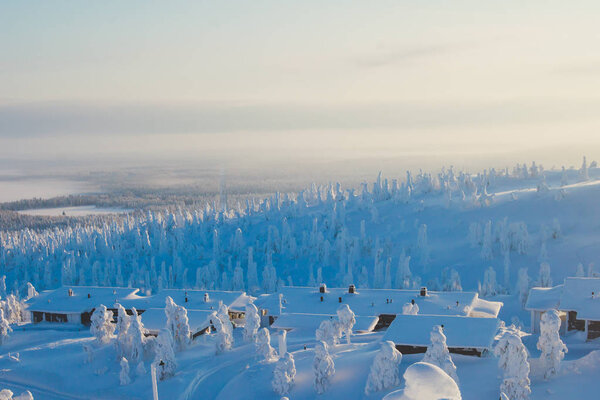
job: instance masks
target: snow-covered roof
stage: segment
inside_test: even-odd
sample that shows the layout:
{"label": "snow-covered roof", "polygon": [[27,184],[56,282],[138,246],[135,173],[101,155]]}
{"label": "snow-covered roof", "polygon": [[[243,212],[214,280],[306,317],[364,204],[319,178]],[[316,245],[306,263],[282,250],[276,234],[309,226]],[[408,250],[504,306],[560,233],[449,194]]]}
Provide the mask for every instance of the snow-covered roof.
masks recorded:
{"label": "snow-covered roof", "polygon": [[[120,303],[126,308],[136,307],[136,309],[145,310],[152,308],[165,308],[166,297],[170,296],[176,304],[183,306],[189,310],[218,310],[220,300],[233,311],[244,311],[246,306],[252,298],[245,293],[240,291],[191,290],[181,289],[165,289],[152,296],[133,298]],[[205,303],[205,294],[208,294],[208,301]]]}
{"label": "snow-covered roof", "polygon": [[472,304],[471,309],[468,316],[472,317],[489,318],[496,318],[498,315],[503,305],[503,302],[490,301],[482,299],[477,296],[474,300]]}
{"label": "snow-covered roof", "polygon": [[[476,292],[435,292],[429,291],[426,297],[420,296],[419,290],[369,289],[357,289],[354,294],[348,292],[348,288],[327,288],[327,293],[320,293],[319,288],[309,287],[282,287],[278,293],[260,297],[253,303],[259,308],[268,309],[270,314],[279,315],[279,294],[283,294],[283,313],[290,313],[335,314],[340,304],[347,304],[356,315],[363,316],[377,316],[383,314],[396,314],[402,312],[402,306],[414,299],[419,308],[419,314],[448,315],[469,315],[472,304],[478,297]],[[319,300],[323,295],[323,301]],[[338,301],[341,296],[342,302]]]}
{"label": "snow-covered roof", "polygon": [[496,318],[476,318],[460,316],[412,315],[405,315],[399,314],[394,320],[388,328],[384,336],[383,340],[389,340],[393,342],[397,345],[420,346],[430,346],[430,333],[435,325],[443,325],[444,334],[446,335],[448,347],[455,348],[465,348],[488,349],[491,347],[497,332],[499,325],[499,320]]}
{"label": "snow-covered roof", "polygon": [[[337,319],[337,315],[311,314],[294,314],[284,313],[279,316],[271,326],[273,329],[289,329],[310,331],[314,332],[319,326],[322,321],[328,318],[333,319]],[[369,332],[373,330],[378,321],[378,317],[374,316],[355,316],[356,321],[353,330],[355,332]]]}
{"label": "snow-covered roof", "polygon": [[564,285],[561,284],[550,288],[535,287],[530,289],[527,301],[525,307],[526,310],[545,311],[552,309],[559,309]]}
{"label": "snow-covered roof", "polygon": [[[145,328],[154,333],[156,333],[166,327],[167,320],[164,308],[150,308],[141,314],[143,324]],[[188,310],[187,313],[190,328],[193,334],[206,328],[210,325],[210,321],[213,311],[199,310]]]}
{"label": "snow-covered roof", "polygon": [[[44,291],[27,301],[28,311],[35,311],[55,313],[80,313],[92,310],[103,303],[107,308],[112,308],[115,302],[119,302],[138,297],[136,294],[138,289],[128,288],[85,286],[64,286],[57,289]],[[69,296],[69,289],[72,289],[72,296]]]}
{"label": "snow-covered roof", "polygon": [[566,278],[560,301],[560,310],[567,311],[576,311],[578,319],[592,320],[596,321],[600,320],[600,278],[576,278]]}

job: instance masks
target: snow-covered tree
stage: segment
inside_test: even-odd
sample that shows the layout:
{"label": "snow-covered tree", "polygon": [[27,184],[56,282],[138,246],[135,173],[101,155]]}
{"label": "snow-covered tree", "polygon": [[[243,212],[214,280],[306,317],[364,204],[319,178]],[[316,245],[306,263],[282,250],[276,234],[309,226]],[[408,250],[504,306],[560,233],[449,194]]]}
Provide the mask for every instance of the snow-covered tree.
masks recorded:
{"label": "snow-covered tree", "polygon": [[320,323],[319,327],[316,331],[316,340],[325,342],[330,347],[334,346],[338,344],[341,337],[341,332],[339,322],[331,319],[325,319]]}
{"label": "snow-covered tree", "polygon": [[159,380],[164,380],[174,375],[177,367],[174,351],[174,346],[171,332],[167,329],[162,329],[159,333],[156,339],[154,364],[155,364]]}
{"label": "snow-covered tree", "polygon": [[227,306],[221,301],[220,300],[217,315],[217,316],[221,321],[229,336],[230,335],[231,337],[232,343],[233,345],[233,325],[230,319],[229,314],[229,310]]}
{"label": "snow-covered tree", "polygon": [[232,281],[232,290],[237,291],[243,291],[245,286],[243,270],[238,262],[234,270],[234,273]]}
{"label": "snow-covered tree", "polygon": [[417,242],[417,247],[420,253],[420,260],[421,264],[426,271],[430,260],[430,251],[428,241],[427,229],[427,225],[423,224],[419,227]]}
{"label": "snow-covered tree", "polygon": [[484,231],[482,248],[481,251],[481,258],[484,260],[489,260],[493,259],[493,249],[492,244],[493,246],[492,237],[492,222],[491,220],[486,223]]}
{"label": "snow-covered tree", "polygon": [[259,357],[267,362],[271,362],[277,360],[277,355],[275,349],[271,346],[270,341],[270,334],[267,328],[263,328],[258,331],[255,345],[257,353]]}
{"label": "snow-covered tree", "polygon": [[546,244],[545,240],[541,243],[540,252],[538,256],[538,262],[543,263],[541,262],[545,262],[548,260],[548,256]]}
{"label": "snow-covered tree", "polygon": [[244,340],[248,342],[255,342],[257,333],[260,326],[260,318],[259,313],[257,308],[254,304],[250,303],[245,308],[245,321],[243,333]]}
{"label": "snow-covered tree", "polygon": [[365,392],[367,395],[378,391],[386,390],[399,385],[400,381],[399,368],[402,358],[402,354],[397,350],[393,342],[389,341],[384,341],[381,345],[379,352],[377,353],[371,366],[366,385]]}
{"label": "snow-covered tree", "polygon": [[233,338],[229,331],[227,327],[219,317],[218,312],[212,312],[211,320],[216,330],[216,340],[215,344],[216,348],[216,353],[219,354],[230,350],[233,344]]}
{"label": "snow-covered tree", "polygon": [[116,303],[115,305],[117,309],[117,322],[116,326],[117,338],[116,343],[117,353],[119,357],[123,357],[129,353],[130,343],[130,335],[129,337],[128,332],[130,325],[130,318],[125,309],[120,303]]}
{"label": "snow-covered tree", "polygon": [[541,287],[551,287],[553,282],[552,283],[551,270],[550,265],[546,262],[542,262],[540,265],[539,273],[538,278],[537,285]]}
{"label": "snow-covered tree", "polygon": [[397,270],[395,282],[395,287],[398,289],[409,289],[411,286],[411,282],[412,274],[410,270],[410,257],[403,254],[400,258]]}
{"label": "snow-covered tree", "polygon": [[296,371],[294,358],[291,353],[286,352],[277,362],[273,373],[272,386],[276,393],[283,396],[289,393],[295,382]]}
{"label": "snow-covered tree", "polygon": [[121,386],[127,385],[131,383],[129,363],[125,357],[122,357],[120,361],[120,366],[121,368],[119,377],[120,383]]}
{"label": "snow-covered tree", "polygon": [[497,288],[496,273],[493,267],[490,266],[485,270],[484,275],[483,283],[481,286],[480,292],[479,294],[484,297],[487,296],[495,296],[498,292]]}
{"label": "snow-covered tree", "polygon": [[559,332],[561,323],[560,316],[556,310],[547,310],[542,316],[540,326],[540,336],[536,347],[541,350],[540,363],[544,371],[544,375],[545,379],[549,379],[557,374],[560,368],[560,363],[568,350],[566,346],[560,338]]}
{"label": "snow-covered tree", "polygon": [[0,306],[0,345],[3,345],[9,337],[9,333],[13,331],[12,330],[8,321],[4,316],[4,311]]}
{"label": "snow-covered tree", "polygon": [[337,313],[339,324],[339,328],[344,334],[346,338],[347,344],[351,344],[351,336],[353,327],[356,321],[354,312],[350,308],[347,304],[344,304],[337,309]]}
{"label": "snow-covered tree", "polygon": [[105,344],[109,342],[113,335],[116,326],[112,323],[113,315],[112,311],[107,310],[106,306],[100,304],[94,311],[91,317],[91,324],[90,331],[95,337],[98,344]]}
{"label": "snow-covered tree", "polygon": [[287,331],[282,329],[279,333],[278,338],[278,352],[280,359],[286,352],[287,354]]}
{"label": "snow-covered tree", "polygon": [[141,315],[138,315],[136,308],[132,308],[133,315],[130,318],[130,324],[127,333],[128,337],[129,355],[129,361],[136,363],[144,358],[144,350],[147,339],[145,335],[146,331],[143,325]]}
{"label": "snow-covered tree", "polygon": [[458,272],[454,269],[451,269],[449,275],[446,268],[442,275],[443,281],[442,286],[443,284],[442,291],[462,291],[462,286],[460,276]]}
{"label": "snow-covered tree", "polygon": [[584,155],[582,165],[579,171],[580,177],[582,181],[586,181],[589,180],[589,175],[586,157]]}
{"label": "snow-covered tree", "polygon": [[37,294],[39,294],[33,285],[29,282],[27,282],[27,287],[26,285],[27,291],[26,298],[23,300],[28,300],[39,295]]}
{"label": "snow-covered tree", "polygon": [[137,366],[136,369],[136,375],[139,376],[144,376],[146,373],[146,369],[143,361],[140,361]]}
{"label": "snow-covered tree", "polygon": [[522,306],[525,305],[528,297],[529,291],[530,279],[528,274],[527,267],[519,269],[517,285],[517,289]]}
{"label": "snow-covered tree", "polygon": [[183,350],[188,346],[191,339],[191,330],[189,326],[189,321],[187,315],[187,310],[182,306],[177,305],[170,296],[166,296],[166,301],[165,312],[167,320],[166,327],[172,334],[175,347],[178,350]]}
{"label": "snow-covered tree", "polygon": [[335,373],[335,368],[333,360],[328,351],[328,345],[322,341],[317,341],[315,348],[315,354],[313,362],[314,382],[314,387],[318,394],[321,394],[325,392],[329,386],[331,378]]}
{"label": "snow-covered tree", "polygon": [[561,178],[560,185],[561,187],[564,186],[568,185],[568,180],[565,167],[563,165],[561,172]]}
{"label": "snow-covered tree", "polygon": [[504,254],[504,259],[503,263],[504,271],[504,288],[507,293],[510,293],[510,270],[511,264],[510,257],[510,253],[511,252],[507,251]]}
{"label": "snow-covered tree", "polygon": [[503,334],[494,350],[495,355],[499,357],[498,365],[504,371],[502,383],[500,389],[503,392],[512,400],[527,400],[531,392],[529,376],[530,367],[527,358],[527,351],[518,334],[514,332],[508,331]]}
{"label": "snow-covered tree", "polygon": [[456,367],[453,362],[446,343],[446,337],[441,326],[437,325],[433,327],[430,337],[431,344],[427,349],[424,357],[422,361],[435,365],[439,367],[458,383],[458,377],[456,371]]}
{"label": "snow-covered tree", "polygon": [[576,277],[585,277],[585,271],[582,263],[580,263],[577,265],[576,272]]}

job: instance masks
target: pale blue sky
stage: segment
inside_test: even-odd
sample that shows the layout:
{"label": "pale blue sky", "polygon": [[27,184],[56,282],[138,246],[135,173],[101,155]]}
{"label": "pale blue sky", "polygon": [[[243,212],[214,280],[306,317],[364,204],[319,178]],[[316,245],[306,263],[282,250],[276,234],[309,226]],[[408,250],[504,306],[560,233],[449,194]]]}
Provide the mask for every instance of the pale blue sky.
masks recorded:
{"label": "pale blue sky", "polygon": [[600,46],[599,1],[435,1],[431,0],[391,1],[153,1],[143,0],[87,2],[3,0],[0,4],[0,150],[1,157],[59,156],[67,144],[80,152],[109,153],[138,146],[136,137],[147,136],[136,154],[167,152],[190,155],[195,152],[249,148],[259,152],[295,150],[313,151],[317,147],[355,156],[411,151],[478,152],[491,147],[497,151],[525,150],[532,147],[572,145],[584,149],[600,145]]}

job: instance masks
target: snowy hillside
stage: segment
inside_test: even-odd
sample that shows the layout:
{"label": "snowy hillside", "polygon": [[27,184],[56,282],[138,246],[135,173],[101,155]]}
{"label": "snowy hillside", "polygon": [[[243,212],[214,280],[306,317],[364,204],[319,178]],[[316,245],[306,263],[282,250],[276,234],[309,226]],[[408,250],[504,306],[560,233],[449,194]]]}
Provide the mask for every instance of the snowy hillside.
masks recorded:
{"label": "snowy hillside", "polygon": [[[446,169],[436,174],[410,173],[398,180],[382,178],[358,188],[344,188],[337,184],[311,187],[295,195],[277,194],[265,199],[230,205],[224,192],[221,204],[208,205],[201,210],[181,209],[176,212],[150,212],[135,216],[116,216],[101,228],[93,225],[43,231],[22,230],[0,234],[0,275],[7,276],[0,294],[3,300],[13,292],[19,299],[32,296],[32,284],[38,291],[66,286],[96,286],[140,288],[139,295],[153,295],[166,288],[242,291],[256,297],[277,292],[282,286],[306,286],[316,288],[321,282],[332,288],[416,289],[424,287],[431,291],[475,291],[481,298],[505,303],[498,316],[511,328],[502,330],[508,353],[517,340],[530,357],[531,399],[583,399],[600,388],[597,380],[590,378],[600,371],[598,340],[586,342],[579,333],[569,333],[563,338],[569,349],[561,370],[553,380],[545,380],[536,346],[538,335],[529,335],[530,313],[523,308],[531,286],[551,287],[572,276],[599,277],[600,219],[600,169],[584,160],[581,169],[546,170],[533,164],[472,174]],[[176,351],[174,375],[158,383],[160,399],[280,399],[271,383],[274,375],[282,374],[278,384],[285,386],[292,367],[295,375],[289,391],[289,399],[312,399],[316,396],[314,367],[323,374],[323,398],[355,398],[378,399],[407,385],[406,390],[388,397],[410,399],[420,373],[437,375],[437,370],[426,367],[402,375],[410,365],[423,360],[423,354],[383,355],[384,331],[353,332],[351,341],[322,348],[315,338],[314,321],[308,322],[311,329],[292,329],[287,335],[287,350],[292,356],[292,365],[276,355],[271,360],[244,339],[243,322],[224,337],[227,327],[216,327],[217,334],[202,335]],[[124,367],[119,357],[118,330],[101,346],[88,329],[80,325],[26,324],[27,316],[13,318],[12,332],[0,347],[0,385],[18,394],[28,388],[37,399],[152,399],[150,368],[153,355],[141,354],[137,363]],[[505,355],[485,353],[482,358],[452,353],[457,377],[441,375],[440,382],[450,378],[449,391],[456,380],[463,399],[497,399],[503,373],[497,362]],[[374,359],[379,353],[383,369],[399,360],[398,376],[393,376],[377,390],[364,392]],[[268,329],[276,353],[281,329]],[[161,332],[151,347],[161,349]],[[580,389],[576,395],[566,389],[575,385]],[[330,357],[336,373],[327,372]],[[416,377],[410,391],[407,380]]]}

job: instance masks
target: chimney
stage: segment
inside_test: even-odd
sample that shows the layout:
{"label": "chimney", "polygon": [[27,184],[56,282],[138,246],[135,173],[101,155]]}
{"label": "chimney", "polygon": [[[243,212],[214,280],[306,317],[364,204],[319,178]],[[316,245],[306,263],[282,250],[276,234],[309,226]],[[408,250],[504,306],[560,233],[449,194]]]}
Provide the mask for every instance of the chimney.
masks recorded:
{"label": "chimney", "polygon": [[185,302],[187,303],[188,302],[187,291],[185,291]]}
{"label": "chimney", "polygon": [[89,292],[87,295],[88,298],[91,298],[91,294]]}
{"label": "chimney", "polygon": [[320,301],[323,302],[323,296],[320,296]]}
{"label": "chimney", "polygon": [[71,297],[73,296],[73,292],[71,288],[69,288],[68,291],[68,296]]}
{"label": "chimney", "polygon": [[339,299],[339,303],[342,303],[342,297],[337,298]]}
{"label": "chimney", "polygon": [[427,287],[421,287],[420,292],[420,296],[425,297],[427,296]]}
{"label": "chimney", "polygon": [[320,285],[319,292],[322,293],[326,293],[326,284],[322,283]]}
{"label": "chimney", "polygon": [[356,285],[352,284],[350,285],[349,286],[348,293],[353,294],[355,293],[355,286]]}

